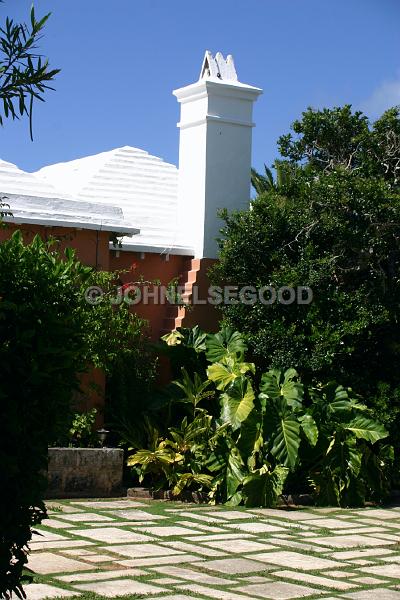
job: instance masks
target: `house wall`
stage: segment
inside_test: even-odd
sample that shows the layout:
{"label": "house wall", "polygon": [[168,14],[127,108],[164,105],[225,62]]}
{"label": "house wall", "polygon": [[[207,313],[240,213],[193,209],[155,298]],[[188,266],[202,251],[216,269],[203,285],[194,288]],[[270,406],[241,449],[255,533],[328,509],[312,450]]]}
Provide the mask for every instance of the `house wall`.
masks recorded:
{"label": "house wall", "polygon": [[[167,286],[173,279],[178,279],[180,284],[184,284],[183,280],[188,268],[188,262],[191,257],[176,255],[162,255],[158,253],[145,253],[144,256],[137,252],[110,250],[110,271],[121,271],[120,279],[123,283],[138,282],[142,277],[144,281],[151,282],[159,280],[162,286]],[[149,321],[149,329],[151,340],[156,341],[164,332],[164,322],[168,313],[168,304],[160,304],[149,298],[148,304],[143,301],[131,307],[140,317]],[[136,267],[131,270],[132,264]],[[150,291],[154,286],[150,285]]]}
{"label": "house wall", "polygon": [[27,224],[15,225],[6,223],[5,226],[0,228],[0,241],[7,239],[17,230],[21,230],[25,242],[28,243],[32,241],[33,237],[38,233],[43,240],[48,240],[52,238],[58,239],[57,246],[62,251],[67,247],[71,247],[76,249],[77,258],[83,263],[101,270],[109,270],[109,233],[104,231],[98,231],[85,229],[79,230],[71,228],[53,227],[32,224]]}

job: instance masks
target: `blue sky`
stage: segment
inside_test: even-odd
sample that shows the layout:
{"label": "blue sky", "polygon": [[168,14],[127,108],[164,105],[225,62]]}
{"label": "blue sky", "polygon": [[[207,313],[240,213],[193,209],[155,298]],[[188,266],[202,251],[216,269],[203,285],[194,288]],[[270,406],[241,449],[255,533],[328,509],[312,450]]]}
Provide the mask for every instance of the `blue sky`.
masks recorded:
{"label": "blue sky", "polygon": [[[205,49],[233,54],[240,81],[264,88],[264,93],[255,106],[256,127],[253,136],[253,164],[259,169],[265,161],[269,165],[277,155],[276,141],[309,104],[316,108],[350,103],[374,118],[389,106],[400,103],[400,2],[395,0],[219,0],[204,3],[198,0],[61,0],[35,0],[37,16],[53,11],[40,47],[53,66],[63,69],[55,83],[56,91],[47,93],[45,105],[36,103],[34,117],[34,142],[30,141],[27,121],[6,123],[0,133],[0,157],[28,170],[126,145],[142,148],[173,163],[178,163],[178,105],[171,90],[197,81]],[[8,15],[18,19],[27,19],[31,2],[26,0],[6,0],[0,7],[1,22]]]}

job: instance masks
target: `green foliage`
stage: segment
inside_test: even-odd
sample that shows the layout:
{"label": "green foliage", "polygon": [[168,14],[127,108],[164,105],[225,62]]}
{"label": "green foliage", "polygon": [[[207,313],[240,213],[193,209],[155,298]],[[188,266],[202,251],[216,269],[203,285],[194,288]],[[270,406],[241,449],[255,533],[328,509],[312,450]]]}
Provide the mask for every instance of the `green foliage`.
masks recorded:
{"label": "green foliage", "polygon": [[331,171],[338,168],[357,171],[361,176],[383,177],[390,185],[398,186],[400,179],[400,106],[394,107],[388,110],[370,127],[366,116],[359,111],[353,113],[350,105],[331,109],[315,110],[310,108],[303,112],[301,120],[296,120],[292,126],[293,132],[279,137],[278,144],[281,155],[289,160],[289,165],[305,164],[308,171],[321,173]]}
{"label": "green foliage", "polygon": [[62,258],[37,236],[30,245],[24,245],[21,234],[17,232],[0,246],[0,418],[2,426],[0,445],[0,488],[2,492],[0,502],[0,597],[6,597],[9,591],[21,593],[21,573],[26,560],[27,545],[31,537],[31,527],[40,522],[45,515],[45,508],[41,498],[47,483],[43,474],[47,466],[47,447],[65,430],[73,390],[78,387],[77,374],[83,369],[86,362],[86,347],[83,340],[84,322],[80,315],[81,287],[88,278],[90,270],[76,261],[72,252],[66,252]]}
{"label": "green foliage", "polygon": [[206,363],[204,355],[205,345],[207,334],[200,330],[197,325],[193,328],[179,328],[179,331],[172,331],[161,338],[161,342],[157,348],[160,353],[168,356],[174,377],[179,377],[181,373],[181,369],[185,368],[191,376],[196,370],[203,374],[206,367]]}
{"label": "green foliage", "polygon": [[127,303],[113,303],[112,299],[116,297],[116,282],[118,282],[119,273],[92,271],[86,285],[100,287],[104,293],[95,304],[83,303],[81,307],[82,318],[85,322],[85,339],[91,364],[106,373],[106,412],[105,417],[108,427],[113,430],[114,434],[129,444],[140,447],[147,438],[147,426],[145,416],[149,413],[150,403],[150,395],[156,374],[156,362],[151,350],[146,331],[147,323],[130,310]]}
{"label": "green foliage", "polygon": [[[108,376],[111,405],[120,409],[126,399],[129,408],[123,416],[137,422],[139,401],[133,402],[135,393],[145,405],[145,391],[151,382],[153,365],[142,331],[145,324],[129,312],[126,305],[115,306],[106,301],[91,306],[85,300],[84,290],[95,283],[111,289],[113,275],[94,272],[76,260],[74,250],[68,249],[62,254],[55,249],[55,242],[43,242],[37,235],[31,244],[25,245],[20,232],[16,232],[10,239],[0,244],[0,417],[3,429],[0,445],[0,488],[3,492],[0,501],[0,597],[6,596],[9,590],[22,591],[20,583],[32,526],[40,522],[46,513],[42,498],[46,486],[47,448],[61,440],[68,440],[71,434],[77,444],[96,444],[92,429],[96,413],[75,416],[71,426],[71,409],[73,394],[79,390],[79,374],[95,366],[103,369]],[[133,383],[134,393],[129,389]]]}
{"label": "green foliage", "polygon": [[0,111],[0,125],[3,125],[4,119],[9,118],[16,119],[24,115],[28,115],[30,126],[30,134],[32,140],[32,117],[33,103],[35,99],[43,101],[43,93],[50,88],[49,82],[53,81],[60,69],[50,70],[48,62],[38,55],[36,44],[41,37],[46,23],[50,15],[50,13],[37,21],[33,7],[32,6],[29,24],[21,23],[16,23],[11,19],[7,17],[4,25],[0,30],[0,101],[2,105],[2,111]]}
{"label": "green foliage", "polygon": [[[212,282],[217,285],[226,284],[239,288],[250,285],[256,287],[306,286],[312,289],[313,299],[310,304],[229,304],[221,306],[225,324],[243,333],[249,346],[251,358],[261,370],[293,365],[307,384],[334,379],[359,391],[390,431],[392,441],[400,449],[400,373],[397,367],[400,357],[400,111],[399,107],[391,108],[370,127],[365,116],[347,106],[341,108],[306,111],[293,126],[293,132],[279,139],[280,153],[293,168],[292,175],[282,186],[272,185],[253,201],[250,210],[226,215],[219,262],[213,267]],[[394,477],[400,479],[398,466],[394,471]]]}
{"label": "green foliage", "polygon": [[[248,506],[273,506],[283,491],[287,477],[306,474],[320,504],[349,505],[362,505],[366,497],[380,499],[387,493],[389,474],[393,458],[390,448],[380,443],[388,434],[383,425],[372,418],[370,412],[350,390],[332,383],[325,386],[313,387],[302,385],[296,371],[272,369],[260,376],[256,371],[254,364],[245,361],[247,347],[243,336],[229,328],[223,328],[218,334],[208,334],[202,351],[210,363],[203,378],[195,372],[193,378],[182,368],[182,379],[173,383],[184,393],[183,398],[173,398],[171,402],[184,402],[191,406],[190,416],[185,416],[179,427],[169,427],[166,436],[155,435],[153,446],[140,450],[129,457],[128,464],[138,468],[141,482],[145,477],[154,488],[170,488],[177,496],[184,488],[208,490],[209,501]],[[211,415],[203,405],[209,400],[219,408]],[[184,348],[184,338],[178,329],[175,337]]]}
{"label": "green foliage", "polygon": [[279,160],[275,160],[273,168],[276,170],[276,177],[275,179],[271,169],[264,164],[265,175],[258,173],[255,169],[251,168],[251,183],[253,187],[258,195],[274,190],[278,190],[283,187],[289,184],[292,178],[294,178],[297,172],[297,166],[292,162]]}
{"label": "green foliage", "polygon": [[89,411],[84,413],[75,413],[73,417],[72,423],[68,433],[69,441],[69,446],[76,447],[90,447],[97,446],[99,441],[96,433],[94,430],[97,412],[97,408],[93,408]]}

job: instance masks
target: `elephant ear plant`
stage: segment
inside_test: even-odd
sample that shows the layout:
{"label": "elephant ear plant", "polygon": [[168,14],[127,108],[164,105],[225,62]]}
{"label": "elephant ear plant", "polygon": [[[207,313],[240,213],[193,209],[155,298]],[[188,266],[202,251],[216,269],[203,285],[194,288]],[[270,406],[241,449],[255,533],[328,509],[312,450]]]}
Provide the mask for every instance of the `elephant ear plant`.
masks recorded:
{"label": "elephant ear plant", "polygon": [[[196,345],[188,330],[180,330],[166,340],[169,346],[179,345],[181,352],[187,339],[192,351],[199,355],[200,373],[190,374],[182,367],[181,379],[174,382],[182,396],[173,399],[189,410],[178,426],[170,427],[164,436],[158,437],[154,447],[136,452],[128,460],[128,464],[138,469],[141,480],[146,479],[154,487],[169,488],[177,495],[184,489],[207,491],[209,502],[251,506],[273,506],[284,491],[288,474],[292,483],[305,475],[318,503],[344,506],[362,505],[366,498],[379,499],[387,492],[388,471],[393,457],[391,447],[380,442],[389,435],[383,426],[371,418],[368,409],[350,390],[331,382],[326,385],[307,387],[302,384],[296,371],[274,369],[262,374],[256,373],[255,365],[245,360],[247,348],[243,335],[229,328],[223,328],[219,333],[205,335],[197,329],[194,337],[202,342]],[[204,374],[204,360],[207,366]]]}

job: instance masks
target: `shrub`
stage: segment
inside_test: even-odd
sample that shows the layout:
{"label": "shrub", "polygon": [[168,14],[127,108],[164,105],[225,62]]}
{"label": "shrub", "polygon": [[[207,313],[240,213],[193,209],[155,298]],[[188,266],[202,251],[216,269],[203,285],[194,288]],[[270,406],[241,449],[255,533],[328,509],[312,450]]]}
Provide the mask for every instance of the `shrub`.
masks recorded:
{"label": "shrub", "polygon": [[146,417],[151,401],[150,395],[154,385],[157,363],[147,333],[147,322],[131,311],[128,304],[124,302],[116,303],[110,300],[117,297],[119,279],[122,273],[91,272],[89,285],[99,287],[103,290],[103,294],[95,304],[86,304],[82,308],[85,321],[85,339],[89,350],[91,363],[105,372],[106,376],[105,418],[108,428],[112,430],[115,442],[128,439],[141,445],[145,436]]}
{"label": "shrub", "polygon": [[[46,486],[47,446],[69,439],[68,428],[83,443],[95,443],[91,432],[95,413],[73,419],[72,398],[79,389],[79,374],[94,367],[103,368],[108,378],[110,403],[114,413],[122,414],[126,402],[129,406],[131,418],[139,416],[137,396],[142,403],[153,379],[154,367],[143,332],[146,323],[128,311],[127,304],[113,305],[108,301],[115,288],[116,274],[96,272],[77,261],[72,250],[68,248],[63,255],[37,236],[30,245],[24,245],[21,234],[17,232],[0,246],[0,417],[3,429],[0,444],[0,488],[2,492],[0,503],[0,597],[6,597],[10,590],[22,595],[21,576],[28,549],[32,526],[41,522],[46,513],[42,499]],[[107,294],[99,304],[92,305],[85,302],[85,290],[91,285],[102,286]],[[131,390],[127,386],[140,382]]]}
{"label": "shrub", "polygon": [[31,537],[31,527],[40,522],[45,515],[45,507],[42,498],[46,486],[47,446],[58,437],[66,425],[72,391],[78,387],[77,375],[86,363],[86,347],[83,341],[84,320],[80,317],[81,287],[91,271],[76,261],[72,251],[67,250],[62,258],[37,236],[30,245],[24,245],[21,234],[17,231],[10,239],[0,244],[0,418],[2,429],[0,444],[0,487],[2,491],[0,501],[0,597],[6,597],[10,590],[21,595],[21,572],[26,561],[27,545]]}
{"label": "shrub", "polygon": [[[317,503],[345,506],[362,506],[366,498],[381,499],[388,493],[388,477],[393,458],[393,450],[382,442],[388,434],[382,424],[374,420],[366,407],[350,389],[331,383],[314,387],[302,385],[294,368],[284,371],[270,370],[263,374],[257,372],[254,364],[245,360],[246,344],[243,336],[226,327],[218,333],[205,336],[204,343],[197,345],[200,366],[206,358],[207,371],[204,377],[196,373],[191,377],[183,367],[181,379],[174,382],[181,394],[178,401],[187,407],[187,415],[180,423],[170,427],[166,436],[153,432],[151,445],[132,454],[127,463],[139,471],[140,480],[145,479],[156,488],[172,488],[173,494],[178,495],[185,489],[207,491],[210,502],[223,502],[233,505],[272,506],[282,492],[289,473],[295,478],[302,470],[311,483]],[[169,345],[191,343],[192,337],[183,329],[165,337]],[[210,401],[214,404],[215,417],[203,406]]]}
{"label": "shrub", "polygon": [[94,430],[97,412],[97,408],[93,408],[89,411],[81,413],[75,413],[73,416],[72,422],[68,432],[68,445],[71,447],[93,447],[99,445],[99,439],[97,434]]}

